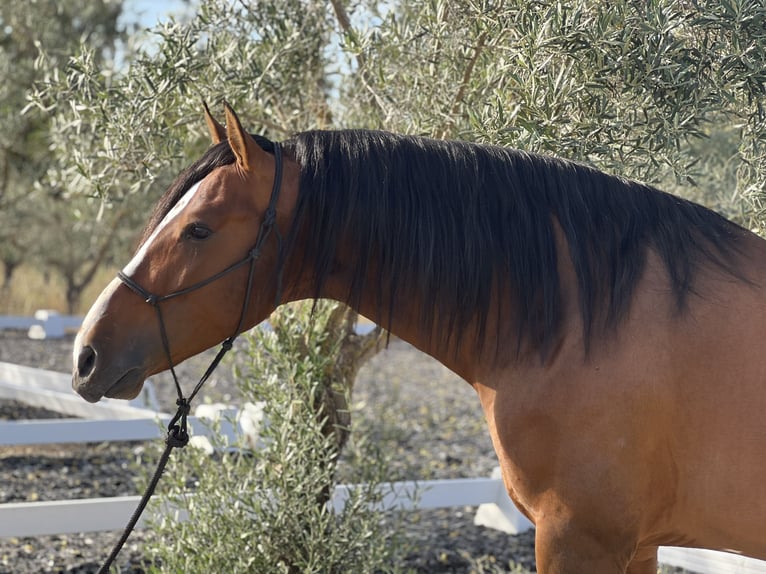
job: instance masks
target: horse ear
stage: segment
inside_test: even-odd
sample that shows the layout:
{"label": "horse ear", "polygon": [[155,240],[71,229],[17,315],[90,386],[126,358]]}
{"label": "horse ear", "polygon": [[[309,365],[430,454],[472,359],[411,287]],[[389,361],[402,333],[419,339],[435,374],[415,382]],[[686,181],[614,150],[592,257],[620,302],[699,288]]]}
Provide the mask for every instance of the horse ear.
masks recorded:
{"label": "horse ear", "polygon": [[202,102],[204,109],[206,122],[213,144],[219,143],[227,137],[226,130],[212,115],[204,99]]}
{"label": "horse ear", "polygon": [[235,112],[227,102],[224,102],[224,106],[226,119],[226,133],[230,146],[236,157],[238,165],[246,171],[253,170],[260,155],[265,153],[255,141],[243,128]]}

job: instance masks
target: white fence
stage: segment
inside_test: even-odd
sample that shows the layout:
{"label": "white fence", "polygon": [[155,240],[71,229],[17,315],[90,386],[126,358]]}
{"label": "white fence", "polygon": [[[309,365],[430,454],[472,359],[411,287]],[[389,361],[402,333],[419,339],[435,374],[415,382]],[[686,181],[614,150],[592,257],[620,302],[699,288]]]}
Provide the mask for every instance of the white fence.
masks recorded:
{"label": "white fence", "polygon": [[57,311],[49,310],[37,310],[33,317],[21,316],[0,316],[0,330],[6,329],[27,330],[29,337],[33,339],[60,338],[78,329],[82,322],[82,317],[78,316],[61,315]]}
{"label": "white fence", "polygon": [[[0,537],[18,537],[122,529],[138,504],[140,496],[121,496],[107,498],[25,503],[8,503],[0,505]],[[380,485],[380,490],[384,495],[382,501],[375,509],[381,510],[395,510],[430,509],[457,506],[475,506],[495,503],[504,488],[501,480],[488,479],[464,479],[417,482],[399,482]],[[351,485],[342,485],[335,488],[332,504],[336,510],[341,510],[355,487]],[[523,521],[519,525],[519,532],[526,529],[526,519],[522,517]],[[185,521],[186,515],[181,513],[178,518]],[[143,525],[143,517],[138,526]]]}
{"label": "white fence", "polygon": [[[0,422],[0,446],[82,442],[109,440],[143,440],[156,438],[164,434],[158,421],[170,415],[157,412],[150,384],[142,395],[130,402],[105,400],[97,404],[88,404],[72,394],[68,375],[4,363],[0,363],[0,398],[10,398],[82,418],[78,420],[66,419]],[[513,533],[521,532],[533,527],[511,502],[497,473],[490,478],[466,479],[389,483],[380,487],[386,495],[378,508],[403,510],[440,508],[460,506],[478,506],[475,523]],[[0,504],[0,537],[19,537],[122,529],[138,503],[138,495],[105,498]],[[766,574],[766,562],[731,554],[694,549],[662,547],[659,554],[661,563],[681,567],[704,574]],[[353,486],[337,486],[332,502],[336,509],[342,508]],[[208,427],[192,417],[190,421],[193,435],[200,436],[208,434]],[[233,433],[234,429],[223,424],[223,432]]]}

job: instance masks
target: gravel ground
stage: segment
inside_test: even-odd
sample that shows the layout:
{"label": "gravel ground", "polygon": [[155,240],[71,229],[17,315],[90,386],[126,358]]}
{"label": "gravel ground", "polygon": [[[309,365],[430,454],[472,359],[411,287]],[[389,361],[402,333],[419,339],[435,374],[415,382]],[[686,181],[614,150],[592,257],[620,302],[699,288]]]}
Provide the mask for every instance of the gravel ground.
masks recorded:
{"label": "gravel ground", "polygon": [[[364,367],[355,386],[354,401],[362,406],[360,411],[365,418],[385,411],[387,426],[381,430],[397,449],[391,480],[452,478],[489,476],[496,463],[480,406],[473,390],[448,370],[400,341],[392,341],[391,346]],[[0,502],[50,500],[138,494],[130,466],[145,453],[143,443],[98,443],[85,445],[38,446],[0,450]],[[407,536],[420,551],[407,557],[406,566],[416,573],[464,573],[489,574],[534,572],[534,543],[532,531],[516,536],[473,525],[474,506],[412,513],[407,517]],[[56,572],[77,573],[96,572],[119,533],[87,533],[72,535],[0,540],[0,574],[52,573]],[[0,360],[60,371],[69,371],[72,339],[52,341],[31,341],[21,334],[0,332]],[[224,364],[202,392],[203,400],[224,401],[232,400],[231,365]],[[120,557],[121,572],[144,572],[141,549],[146,532],[133,533]],[[0,401],[0,419],[48,418],[60,415],[9,401]],[[209,352],[178,366],[179,377],[190,387],[213,353]],[[160,403],[172,411],[176,393],[170,378],[163,375],[153,378]]]}

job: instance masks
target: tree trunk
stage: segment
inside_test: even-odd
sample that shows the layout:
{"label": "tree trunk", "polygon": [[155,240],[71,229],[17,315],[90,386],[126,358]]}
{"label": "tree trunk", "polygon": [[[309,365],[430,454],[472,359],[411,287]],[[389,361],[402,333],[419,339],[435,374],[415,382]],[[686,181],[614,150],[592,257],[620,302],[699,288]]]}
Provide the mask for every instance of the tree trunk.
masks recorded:
{"label": "tree trunk", "polygon": [[75,282],[73,277],[66,277],[66,296],[67,314],[72,315],[76,312],[84,286]]}
{"label": "tree trunk", "polygon": [[2,285],[1,290],[5,291],[9,290],[12,280],[14,274],[20,264],[20,261],[4,261],[3,281]]}
{"label": "tree trunk", "polygon": [[[333,312],[328,322],[327,328],[332,334],[325,339],[325,346],[333,346],[340,338],[340,350],[336,351],[338,359],[333,368],[329,370],[323,381],[321,396],[315,397],[314,404],[315,416],[327,419],[322,430],[325,437],[334,436],[335,454],[329,462],[329,476],[334,477],[336,466],[350,435],[351,427],[351,415],[348,404],[353,392],[353,388],[358,372],[365,363],[383,349],[383,333],[380,327],[365,335],[359,335],[354,330],[359,315],[352,309],[344,305],[339,305]],[[328,485],[317,502],[324,504],[329,501],[332,493],[332,483]],[[328,347],[327,354],[332,352]]]}

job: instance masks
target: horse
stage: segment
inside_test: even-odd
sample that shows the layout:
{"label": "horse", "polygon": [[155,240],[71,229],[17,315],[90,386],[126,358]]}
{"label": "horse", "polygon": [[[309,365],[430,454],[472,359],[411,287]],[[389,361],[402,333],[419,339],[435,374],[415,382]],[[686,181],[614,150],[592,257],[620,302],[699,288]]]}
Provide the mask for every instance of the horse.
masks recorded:
{"label": "horse", "polygon": [[766,559],[766,355],[757,351],[766,339],[766,241],[710,210],[647,185],[608,175],[586,165],[502,147],[362,130],[307,131],[279,143],[245,131],[233,109],[225,103],[225,127],[204,108],[213,145],[172,183],[154,209],[134,257],[101,293],[86,316],[74,344],[73,388],[86,400],[135,397],[146,378],[265,320],[280,303],[325,297],[343,302],[449,367],[476,390],[510,498],[535,525],[537,568],[544,573],[655,573],[659,545],[720,549]]}

